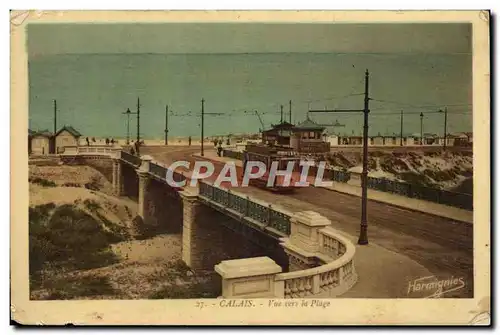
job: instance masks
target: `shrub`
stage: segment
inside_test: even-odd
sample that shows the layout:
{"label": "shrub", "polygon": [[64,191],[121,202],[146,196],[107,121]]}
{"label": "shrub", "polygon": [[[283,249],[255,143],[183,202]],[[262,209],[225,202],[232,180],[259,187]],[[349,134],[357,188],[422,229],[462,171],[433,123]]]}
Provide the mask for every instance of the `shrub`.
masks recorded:
{"label": "shrub", "polygon": [[38,184],[44,187],[56,187],[57,185],[55,182],[45,179],[37,177],[33,177],[35,178],[29,178],[29,182],[31,183]]}
{"label": "shrub", "polygon": [[81,184],[77,183],[68,182],[66,183],[65,183],[61,186],[66,187],[81,187]]}
{"label": "shrub", "polygon": [[91,199],[85,199],[83,202],[84,206],[90,211],[92,212],[96,211],[101,208],[100,204],[96,201]]}
{"label": "shrub", "polygon": [[101,184],[99,179],[97,176],[93,176],[90,182],[84,184],[85,188],[89,189],[90,190],[98,191],[100,190],[102,185]]}

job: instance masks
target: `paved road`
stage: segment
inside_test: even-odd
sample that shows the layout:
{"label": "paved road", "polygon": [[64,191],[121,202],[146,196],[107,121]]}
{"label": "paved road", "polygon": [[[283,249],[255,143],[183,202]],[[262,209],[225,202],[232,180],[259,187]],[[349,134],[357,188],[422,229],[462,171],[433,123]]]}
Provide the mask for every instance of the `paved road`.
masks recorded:
{"label": "paved road", "polygon": [[[465,289],[451,293],[447,297],[473,297],[473,226],[471,225],[419,212],[412,211],[368,200],[368,220],[369,228],[368,233],[370,241],[388,249],[405,255],[416,261],[427,268],[441,280],[453,278],[464,277],[466,282]],[[252,187],[236,188],[240,192],[253,196],[267,202],[279,205],[291,211],[311,210],[316,211],[330,219],[334,227],[354,236],[358,236],[361,210],[361,199],[358,197],[320,188],[309,187],[299,189],[292,195],[280,195]],[[191,161],[200,160],[189,155],[199,152],[199,148],[189,148],[183,147],[170,150],[148,148],[142,152],[147,152],[156,159],[166,163],[181,159]],[[216,171],[220,171],[222,164],[216,164]]]}

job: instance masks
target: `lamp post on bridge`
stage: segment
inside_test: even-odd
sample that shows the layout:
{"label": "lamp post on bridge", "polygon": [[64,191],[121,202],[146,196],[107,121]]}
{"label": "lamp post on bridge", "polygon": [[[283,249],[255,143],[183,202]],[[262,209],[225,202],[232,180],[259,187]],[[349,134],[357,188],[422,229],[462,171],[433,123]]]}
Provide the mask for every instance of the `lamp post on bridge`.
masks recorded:
{"label": "lamp post on bridge", "polygon": [[368,227],[367,220],[367,202],[368,158],[368,116],[370,111],[369,108],[369,71],[366,69],[365,76],[364,109],[339,109],[327,110],[329,109],[321,110],[308,110],[308,113],[339,113],[362,112],[364,117],[363,136],[363,166],[361,179],[362,195],[362,207],[360,227],[360,232],[358,240],[358,245],[364,245],[368,244],[367,227]]}
{"label": "lamp post on bridge", "polygon": [[127,108],[127,111],[122,113],[122,114],[127,115],[127,131],[126,144],[129,145],[130,141],[130,115],[133,114],[130,110],[131,109]]}
{"label": "lamp post on bridge", "polygon": [[137,115],[137,134],[136,147],[137,155],[139,155],[139,151],[140,131],[140,101],[138,97],[137,102],[137,111],[135,112],[131,112],[129,108],[127,108],[127,111],[121,114],[126,114],[127,116],[127,144],[129,144],[130,140],[130,127],[129,129],[130,123],[130,115]]}

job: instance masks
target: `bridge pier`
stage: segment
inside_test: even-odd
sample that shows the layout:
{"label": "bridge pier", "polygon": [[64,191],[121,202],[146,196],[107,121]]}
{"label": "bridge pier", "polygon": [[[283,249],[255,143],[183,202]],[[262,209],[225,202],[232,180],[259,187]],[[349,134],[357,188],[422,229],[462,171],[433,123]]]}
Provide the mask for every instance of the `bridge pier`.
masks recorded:
{"label": "bridge pier", "polygon": [[198,200],[197,195],[189,190],[183,190],[181,194],[183,205],[182,247],[182,259],[192,270],[213,270],[214,265],[221,259],[213,259],[215,254],[221,254],[220,246],[222,241],[219,232],[220,228],[217,223],[209,225],[211,213],[211,209],[205,206]]}
{"label": "bridge pier", "polygon": [[138,190],[138,214],[145,222],[148,218],[148,200],[149,196],[148,187],[150,182],[150,178],[148,174],[149,170],[149,163],[152,159],[148,156],[143,156],[141,166],[137,170],[137,174],[139,179]]}
{"label": "bridge pier", "polygon": [[113,159],[112,178],[112,182],[114,194],[117,196],[122,196],[124,193],[124,183],[122,169],[122,164],[120,160],[121,159]]}

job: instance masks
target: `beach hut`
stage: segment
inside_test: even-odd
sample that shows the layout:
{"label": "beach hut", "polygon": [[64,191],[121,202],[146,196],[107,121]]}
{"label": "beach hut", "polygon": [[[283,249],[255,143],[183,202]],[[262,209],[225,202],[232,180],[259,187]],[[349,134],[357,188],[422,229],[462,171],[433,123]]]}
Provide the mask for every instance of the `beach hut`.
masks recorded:
{"label": "beach hut", "polygon": [[78,146],[81,135],[77,130],[70,126],[64,126],[56,133],[55,137],[55,141],[56,153],[61,153],[65,151],[65,147],[74,146]]}
{"label": "beach hut", "polygon": [[33,154],[42,155],[46,155],[52,153],[51,146],[52,148],[51,143],[53,135],[47,130],[42,130],[44,131],[39,131],[32,134],[31,137],[31,151]]}

